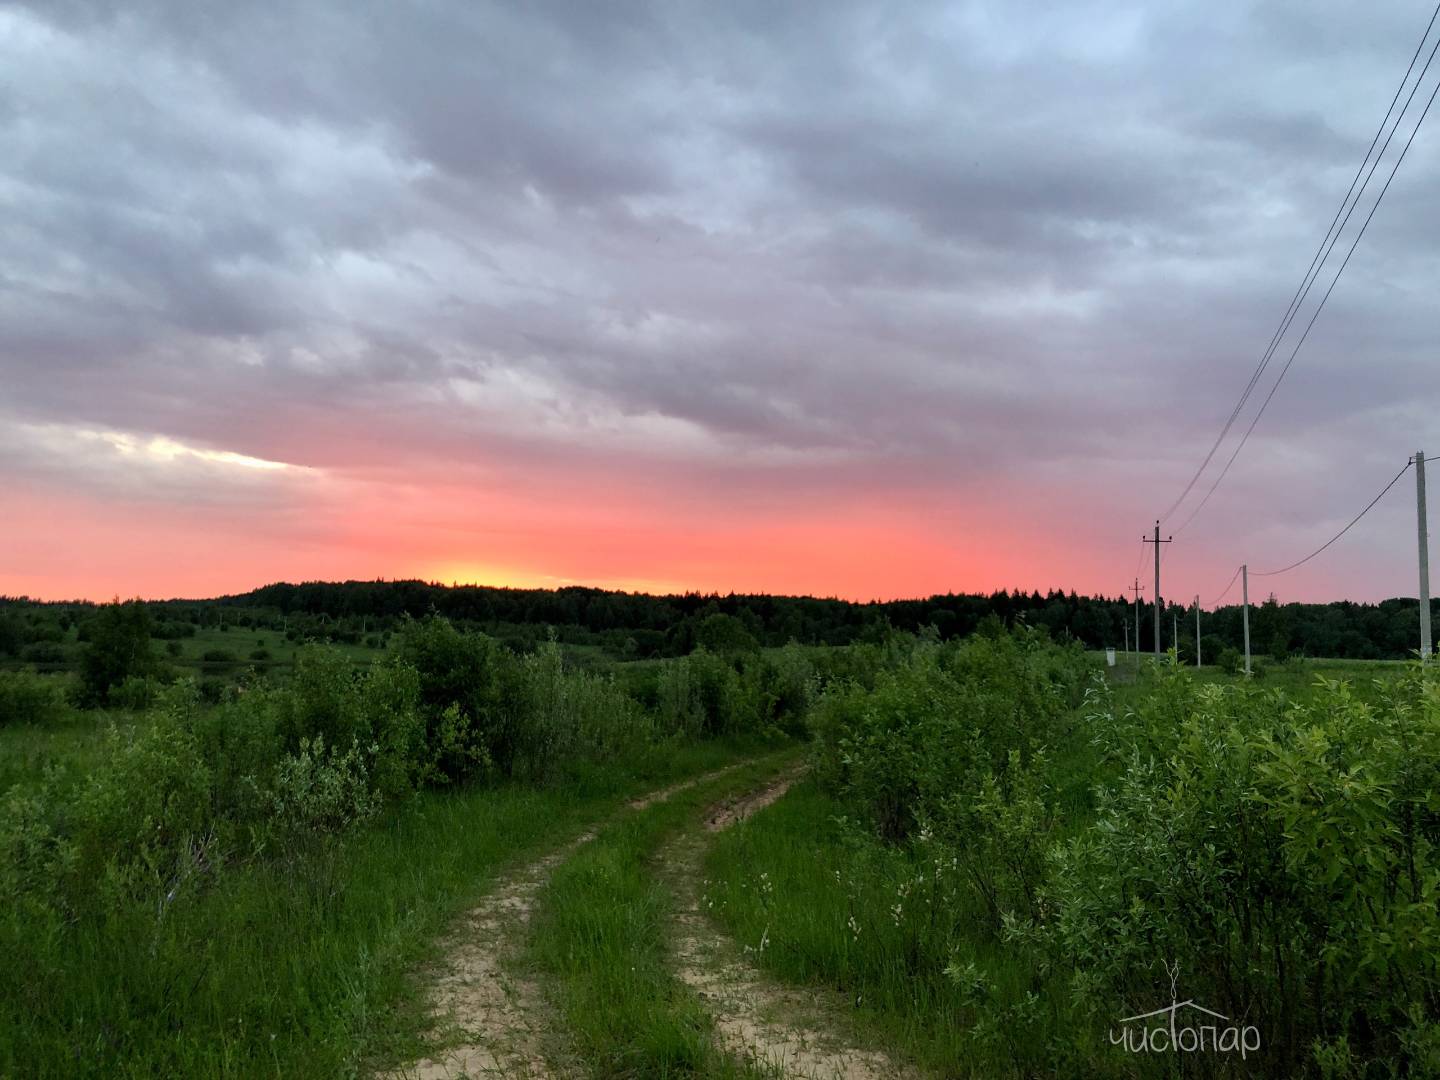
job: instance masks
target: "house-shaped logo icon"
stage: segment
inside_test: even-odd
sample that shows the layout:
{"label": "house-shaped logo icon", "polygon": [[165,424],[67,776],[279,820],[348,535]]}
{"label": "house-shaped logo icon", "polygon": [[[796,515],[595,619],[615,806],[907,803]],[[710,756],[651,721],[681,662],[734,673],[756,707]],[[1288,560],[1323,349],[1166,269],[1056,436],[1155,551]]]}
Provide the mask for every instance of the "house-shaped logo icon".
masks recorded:
{"label": "house-shaped logo icon", "polygon": [[1178,980],[1178,969],[1172,972],[1172,1000],[1170,1005],[1119,1019],[1119,1032],[1112,1028],[1109,1033],[1111,1045],[1122,1045],[1130,1053],[1184,1053],[1207,1051],[1230,1053],[1238,1050],[1243,1058],[1260,1048],[1260,1034],[1257,1027],[1235,1025],[1229,1016],[1204,1006],[1191,999],[1175,1001],[1175,985]]}

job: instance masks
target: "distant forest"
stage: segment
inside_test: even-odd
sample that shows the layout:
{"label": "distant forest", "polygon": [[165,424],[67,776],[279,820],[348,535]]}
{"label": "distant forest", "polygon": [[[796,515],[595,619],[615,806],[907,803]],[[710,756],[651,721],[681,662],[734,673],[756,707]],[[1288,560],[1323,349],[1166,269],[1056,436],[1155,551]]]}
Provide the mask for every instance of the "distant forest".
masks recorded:
{"label": "distant forest", "polygon": [[[1124,647],[1126,621],[1134,618],[1134,606],[1124,598],[1088,597],[1060,591],[936,595],[926,599],[871,602],[788,596],[691,593],[661,596],[578,587],[527,589],[443,585],[416,581],[353,581],[338,583],[271,584],[243,594],[212,599],[149,602],[156,637],[178,637],[215,624],[279,630],[291,641],[325,640],[377,646],[404,617],[438,613],[459,624],[491,634],[516,649],[529,649],[553,632],[563,644],[596,647],[614,659],[645,659],[686,654],[718,632],[764,647],[787,644],[838,645],[880,640],[890,629],[917,632],[932,626],[942,639],[973,633],[986,618],[1044,628],[1057,640],[1075,639],[1091,648]],[[1417,600],[1398,597],[1378,603],[1278,604],[1272,599],[1252,606],[1251,649],[1258,655],[1400,660],[1411,655],[1418,643]],[[77,602],[40,604],[23,598],[0,598],[0,657],[40,660],[71,627],[82,625],[95,605]],[[1201,614],[1202,646],[1207,662],[1243,645],[1241,608],[1234,605]],[[1193,660],[1194,610],[1166,603],[1162,620],[1162,643],[1169,649],[1177,620],[1181,656]],[[1141,606],[1140,645],[1147,652],[1153,645],[1153,606]]]}

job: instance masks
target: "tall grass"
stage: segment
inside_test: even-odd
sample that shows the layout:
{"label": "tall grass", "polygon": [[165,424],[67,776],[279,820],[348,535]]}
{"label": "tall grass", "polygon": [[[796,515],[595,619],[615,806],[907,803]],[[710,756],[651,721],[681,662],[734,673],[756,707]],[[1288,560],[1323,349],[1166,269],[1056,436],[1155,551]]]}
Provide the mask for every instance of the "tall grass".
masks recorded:
{"label": "tall grass", "polygon": [[[1022,999],[1035,983],[1027,963],[973,928],[989,919],[983,904],[958,879],[954,865],[938,851],[863,842],[841,820],[847,807],[810,783],[801,783],[770,808],[721,834],[705,859],[706,909],[772,974],[786,981],[840,988],[852,1002],[861,1035],[946,1076],[1027,1075],[1045,1061],[998,1024],[982,1044],[975,1039],[975,1026],[982,1018],[966,989],[949,974],[959,943],[967,945],[966,960],[980,962],[1003,996]],[[1040,1007],[1063,1014],[1064,986],[1041,989]]]}
{"label": "tall grass", "polygon": [[[802,788],[719,842],[709,861],[713,909],[744,941],[768,940],[761,960],[782,977],[843,987],[876,1029],[948,1076],[1123,1076],[1172,1066],[1190,1076],[1229,1076],[1242,1072],[1331,1078],[1440,1075],[1440,723],[1440,681],[1415,665],[1362,690],[1322,678],[1297,694],[1242,681],[1197,683],[1186,670],[1154,665],[1121,691],[1095,684],[1080,708],[1064,713],[1082,670],[1025,635],[914,653],[868,689],[842,689],[817,707],[817,787]],[[1111,1043],[1113,1023],[1170,1001],[1172,992],[1202,1003],[1260,1034],[1248,1060],[1222,1045],[1202,1054],[1142,1059]]]}
{"label": "tall grass", "polygon": [[694,819],[699,808],[729,793],[752,788],[793,760],[793,754],[781,754],[676,795],[614,825],[558,869],[543,892],[532,930],[531,958],[550,976],[551,994],[584,1063],[599,1077],[759,1077],[749,1066],[731,1060],[714,1046],[709,1017],[700,1001],[678,982],[668,966],[665,944],[665,918],[674,901],[648,862],[664,838]]}
{"label": "tall grass", "polygon": [[42,922],[17,906],[0,913],[0,955],[5,956],[5,977],[0,980],[0,1075],[33,1077],[196,1076],[344,1077],[368,1064],[418,1057],[416,1033],[423,1025],[421,1002],[407,973],[427,956],[445,923],[481,895],[503,866],[555,845],[632,793],[736,760],[752,749],[744,745],[712,743],[657,752],[642,761],[579,768],[564,788],[533,789],[518,785],[428,792],[388,809],[368,827],[331,843],[276,859],[226,865],[171,902],[154,896],[70,922]]}

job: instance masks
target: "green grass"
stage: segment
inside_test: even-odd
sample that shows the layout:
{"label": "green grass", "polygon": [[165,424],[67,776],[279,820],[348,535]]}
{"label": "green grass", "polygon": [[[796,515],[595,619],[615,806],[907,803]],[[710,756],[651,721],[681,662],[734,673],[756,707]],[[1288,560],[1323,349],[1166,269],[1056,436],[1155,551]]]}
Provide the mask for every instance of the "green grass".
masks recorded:
{"label": "green grass", "polygon": [[[1293,698],[1306,698],[1312,693],[1317,679],[1347,681],[1362,697],[1371,694],[1376,679],[1388,679],[1399,675],[1408,661],[1333,659],[1298,657],[1278,662],[1266,657],[1255,657],[1256,673],[1248,681],[1261,690],[1280,691]],[[1145,693],[1148,680],[1144,673],[1155,663],[1149,653],[1143,657],[1138,679],[1133,652],[1129,660],[1119,657],[1115,668],[1103,668],[1108,678],[1122,696],[1127,693]],[[1246,675],[1226,673],[1214,664],[1206,664],[1197,670],[1192,665],[1183,665],[1197,682],[1206,684],[1237,685],[1247,681]],[[1098,658],[1103,666],[1103,653],[1091,652],[1086,654]]]}
{"label": "green grass", "polygon": [[[1023,950],[985,929],[989,917],[961,877],[937,871],[925,844],[886,847],[844,822],[855,811],[809,782],[798,784],[778,803],[721,834],[704,861],[712,914],[736,940],[753,946],[764,937],[768,947],[755,953],[766,970],[783,981],[838,988],[856,1003],[857,1028],[877,1045],[887,1046],[946,1077],[1077,1075],[1108,1067],[1122,1076],[1130,1063],[1106,1051],[1104,1031],[1075,1010],[1065,973],[1039,971]],[[1049,779],[1058,812],[1056,840],[1082,832],[1095,820],[1095,781],[1102,776],[1098,754],[1090,743],[1082,705],[1069,735],[1051,750]],[[1317,678],[1348,680],[1362,701],[1376,694],[1375,680],[1399,673],[1397,662],[1304,660],[1270,667],[1256,685],[1296,701],[1311,698]],[[945,972],[950,964],[973,964],[989,983],[986,1009],[976,1009],[973,990]],[[1151,674],[1114,687],[1121,709],[1153,691]],[[1206,667],[1200,681],[1239,684],[1243,679]],[[1073,1069],[1046,1057],[1068,1053]]]}
{"label": "green grass", "polygon": [[589,767],[563,788],[536,790],[516,786],[426,793],[389,812],[372,827],[297,859],[236,862],[202,878],[168,904],[129,905],[73,924],[44,923],[15,908],[0,912],[0,948],[6,957],[6,977],[0,981],[0,1077],[231,1076],[337,1077],[418,1056],[425,1018],[420,990],[410,973],[432,953],[444,925],[480,896],[505,866],[549,848],[612,810],[623,797],[740,759],[754,748],[711,743],[665,752],[623,767]]}
{"label": "green grass", "polygon": [[[1395,673],[1407,660],[1376,660],[1294,657],[1280,662],[1255,652],[1251,659],[1264,673],[1260,676],[1262,683],[1274,678],[1285,683],[1298,679],[1307,682],[1317,676],[1356,679],[1381,677]],[[1182,663],[1203,681],[1232,681],[1240,677],[1225,673],[1215,663],[1215,658],[1207,655],[1205,663],[1196,673],[1192,658]],[[1122,680],[1133,675],[1136,668],[1136,654],[1117,650],[1116,667],[1106,669],[1109,674]],[[1087,650],[1086,655],[1104,666],[1105,656],[1104,650]],[[1153,661],[1153,655],[1148,651],[1142,653],[1139,659],[1142,666]]]}
{"label": "green grass", "polygon": [[111,722],[121,727],[133,725],[137,718],[127,713],[90,713],[68,709],[63,718],[53,723],[0,725],[0,796],[12,788],[32,789],[39,786],[48,772],[59,775],[62,787],[68,788],[85,777],[101,760],[104,754],[106,733]]}
{"label": "green grass", "polygon": [[[809,782],[798,784],[773,806],[721,834],[704,861],[711,915],[739,942],[755,946],[764,936],[768,947],[752,950],[762,967],[780,980],[839,989],[854,1005],[853,1020],[861,1039],[945,1077],[1011,1077],[1084,1074],[1102,1057],[1105,1034],[1073,1014],[1065,978],[1040,974],[1020,951],[982,930],[990,916],[952,874],[938,873],[925,851],[866,843],[840,823],[847,808]],[[998,1021],[983,1019],[965,985],[945,973],[950,964],[974,964],[989,982],[989,1000],[1002,1003]],[[1077,1062],[1086,1062],[1073,1072],[1047,1058],[1046,1037],[1061,1032]]]}
{"label": "green grass", "polygon": [[[934,891],[924,865],[906,852],[856,843],[837,822],[845,808],[809,783],[800,783],[773,806],[721,834],[704,861],[711,912],[737,941],[754,945],[765,935],[768,947],[755,953],[763,967],[782,980],[836,987],[857,1003],[855,1019],[860,1033],[946,1075],[989,1075],[994,1065],[977,1059],[965,1037],[971,1015],[955,984],[943,975],[947,954],[938,944],[955,935],[955,924],[980,913],[968,911],[966,896]],[[924,916],[906,918],[905,904]],[[987,955],[987,966],[994,969],[999,956]],[[893,917],[896,903],[902,904],[901,919]]]}
{"label": "green grass", "polygon": [[[289,641],[281,631],[240,627],[222,628],[211,626],[199,628],[193,637],[178,639],[182,651],[179,657],[171,657],[166,649],[167,642],[156,640],[151,643],[158,657],[188,673],[223,673],[258,665],[267,670],[275,669],[286,670],[293,664],[295,654],[303,643]],[[385,650],[370,648],[364,645],[334,642],[330,645],[356,663],[369,663],[385,655]],[[224,649],[237,657],[234,663],[207,661],[202,659],[206,651]],[[250,659],[252,652],[262,648],[270,654],[269,661],[254,661]]]}
{"label": "green grass", "polygon": [[551,996],[585,1065],[599,1077],[744,1077],[760,1075],[716,1050],[711,1037],[711,1020],[699,1000],[676,980],[666,958],[665,923],[674,900],[647,863],[666,835],[695,822],[698,809],[728,794],[752,789],[794,760],[794,752],[774,755],[630,816],[609,828],[558,869],[543,892],[532,931],[531,956],[546,975]]}

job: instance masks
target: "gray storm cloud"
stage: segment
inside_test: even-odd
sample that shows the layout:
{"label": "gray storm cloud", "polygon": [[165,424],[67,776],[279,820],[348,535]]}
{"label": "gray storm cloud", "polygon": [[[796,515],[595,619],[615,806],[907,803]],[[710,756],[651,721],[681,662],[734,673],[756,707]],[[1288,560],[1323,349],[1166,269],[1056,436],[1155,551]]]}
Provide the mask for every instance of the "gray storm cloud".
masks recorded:
{"label": "gray storm cloud", "polygon": [[[1361,156],[1424,22],[1419,8],[1308,4],[1047,5],[481,4],[22,3],[0,9],[0,370],[0,470],[53,479],[55,430],[126,432],[342,474],[387,462],[424,472],[461,460],[508,460],[516,470],[563,466],[568,451],[675,479],[701,474],[730,500],[762,487],[872,490],[878,476],[959,498],[997,478],[1016,501],[1061,487],[1088,498],[1126,538],[1177,494],[1245,382]],[[1283,392],[1212,509],[1214,537],[1248,531],[1283,555],[1365,496],[1412,448],[1440,401],[1430,370],[1437,144],[1424,132]]]}

